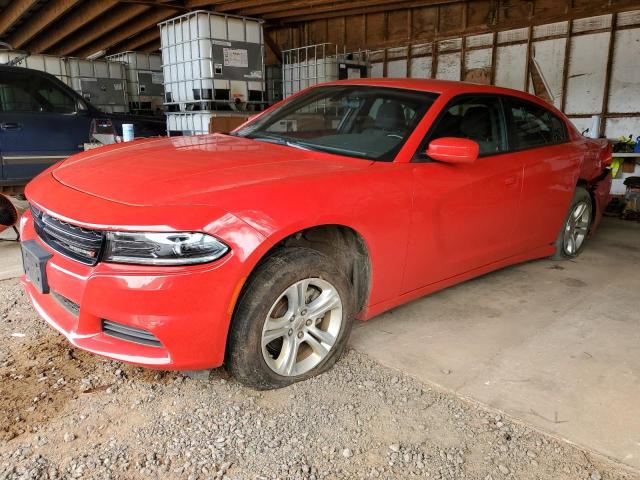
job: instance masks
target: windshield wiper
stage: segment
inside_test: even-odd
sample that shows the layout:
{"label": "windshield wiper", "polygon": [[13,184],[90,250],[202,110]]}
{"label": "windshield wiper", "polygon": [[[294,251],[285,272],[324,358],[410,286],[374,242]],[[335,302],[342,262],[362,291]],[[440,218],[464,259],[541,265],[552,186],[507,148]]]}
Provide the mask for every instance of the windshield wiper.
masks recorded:
{"label": "windshield wiper", "polygon": [[289,140],[285,138],[279,136],[259,135],[245,137],[247,138],[259,141],[278,144],[308,151],[312,149],[297,142]]}

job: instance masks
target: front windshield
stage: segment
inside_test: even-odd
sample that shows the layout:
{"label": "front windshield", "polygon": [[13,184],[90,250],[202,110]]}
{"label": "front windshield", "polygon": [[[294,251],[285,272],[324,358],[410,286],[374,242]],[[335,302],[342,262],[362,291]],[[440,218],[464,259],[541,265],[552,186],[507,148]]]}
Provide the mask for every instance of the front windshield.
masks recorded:
{"label": "front windshield", "polygon": [[400,150],[416,126],[438,96],[432,93],[371,86],[350,86],[319,86],[281,105],[234,134],[256,140],[283,144],[294,147],[380,161],[392,161]]}

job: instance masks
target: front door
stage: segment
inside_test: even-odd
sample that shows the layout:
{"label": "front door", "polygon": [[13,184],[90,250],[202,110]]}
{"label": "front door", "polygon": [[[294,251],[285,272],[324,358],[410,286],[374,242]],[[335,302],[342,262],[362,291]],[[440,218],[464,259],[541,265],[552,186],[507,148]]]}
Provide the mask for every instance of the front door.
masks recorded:
{"label": "front door", "polygon": [[410,236],[407,255],[407,265],[403,282],[403,293],[443,280],[504,259],[516,253],[512,239],[517,224],[523,183],[523,163],[518,155],[509,153],[504,111],[500,100],[493,96],[459,96],[445,107],[427,136],[426,142],[443,137],[460,137],[476,141],[480,147],[480,156],[474,163],[454,165],[424,159],[413,164],[414,195]]}
{"label": "front door", "polygon": [[84,142],[88,141],[91,118],[77,103],[75,98],[60,85],[46,77],[26,71],[4,73],[0,82],[0,153],[2,157],[1,169],[2,183],[24,183],[52,164],[82,150]]}

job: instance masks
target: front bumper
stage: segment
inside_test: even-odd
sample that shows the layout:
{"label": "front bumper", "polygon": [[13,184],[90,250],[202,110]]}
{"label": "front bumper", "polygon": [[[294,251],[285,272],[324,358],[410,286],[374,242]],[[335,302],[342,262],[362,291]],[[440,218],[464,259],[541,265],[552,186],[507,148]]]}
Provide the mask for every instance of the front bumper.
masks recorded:
{"label": "front bumper", "polygon": [[[31,215],[28,211],[21,220],[22,240],[35,240],[53,255],[46,265],[46,274],[52,294],[41,294],[25,275],[21,279],[31,302],[40,315],[74,345],[84,350],[112,359],[147,367],[174,370],[212,368],[222,365],[235,294],[239,289],[238,263],[231,252],[215,263],[184,267],[159,267],[113,264],[102,262],[94,266],[85,265],[60,255],[39,239],[34,229]],[[159,340],[160,346],[153,346],[113,337],[103,331],[103,320],[149,332]],[[77,311],[68,305],[77,304]]]}

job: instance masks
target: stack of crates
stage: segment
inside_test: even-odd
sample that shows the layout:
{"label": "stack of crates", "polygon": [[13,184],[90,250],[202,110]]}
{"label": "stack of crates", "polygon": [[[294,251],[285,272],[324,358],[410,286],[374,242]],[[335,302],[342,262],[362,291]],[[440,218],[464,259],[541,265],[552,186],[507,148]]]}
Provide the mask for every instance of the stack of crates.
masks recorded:
{"label": "stack of crates", "polygon": [[29,54],[24,52],[11,50],[0,50],[0,64],[7,64],[42,71],[53,75],[72,88],[95,107],[107,113],[123,113],[129,111],[126,88],[126,75],[124,63],[105,60],[89,60],[77,58],[70,58],[40,54]]}
{"label": "stack of crates", "polygon": [[29,54],[24,52],[11,50],[0,50],[0,65],[10,65],[42,71],[51,74],[55,76],[66,84],[70,86],[70,81],[67,69],[67,65],[63,58],[58,56],[39,54]]}
{"label": "stack of crates", "polygon": [[130,112],[138,114],[153,114],[163,111],[164,93],[161,55],[140,52],[128,51],[108,56],[107,60],[124,63],[125,67],[127,84],[127,93]]}
{"label": "stack of crates", "polygon": [[283,96],[286,98],[304,89],[317,84],[345,79],[358,78],[365,78],[369,76],[370,66],[367,51],[360,51],[351,53],[341,52],[337,45],[329,43],[315,44],[283,51]]}
{"label": "stack of crates", "polygon": [[193,135],[208,133],[209,119],[218,116],[246,115],[246,111],[260,111],[266,103],[264,76],[262,20],[204,11],[194,11],[159,24],[160,31],[167,125],[168,134]]}
{"label": "stack of crates", "polygon": [[128,105],[126,87],[126,72],[124,63],[105,60],[89,60],[78,58],[66,58],[67,70],[70,81],[69,85],[85,99],[103,112],[112,113],[128,113]]}

